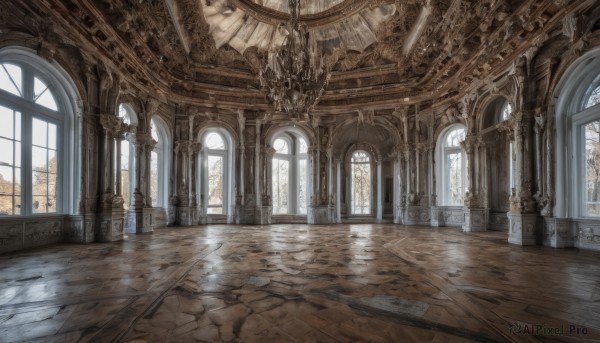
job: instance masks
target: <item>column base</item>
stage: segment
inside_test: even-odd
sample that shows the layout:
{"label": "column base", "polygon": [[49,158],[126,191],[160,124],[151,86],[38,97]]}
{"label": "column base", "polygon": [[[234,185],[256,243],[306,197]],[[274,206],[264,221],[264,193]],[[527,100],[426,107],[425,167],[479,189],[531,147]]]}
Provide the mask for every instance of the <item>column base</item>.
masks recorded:
{"label": "column base", "polygon": [[531,245],[537,245],[538,219],[538,214],[532,213],[527,214],[519,213],[513,213],[509,212],[507,215],[509,219],[509,224],[508,243],[522,246]]}
{"label": "column base", "polygon": [[261,207],[256,207],[255,214],[255,223],[259,225],[270,225],[271,223],[272,207],[270,206],[259,206]]}
{"label": "column base", "polygon": [[462,227],[464,232],[479,232],[486,231],[487,228],[489,209],[475,208],[464,208],[464,223]]}
{"label": "column base", "polygon": [[309,206],[307,220],[308,224],[317,225],[332,224],[336,223],[335,212],[335,207],[327,205],[322,205],[318,206]]}
{"label": "column base", "polygon": [[554,218],[544,217],[543,238],[543,245],[550,246],[556,248],[569,248],[575,246],[576,229],[574,224],[571,220],[563,218]]}
{"label": "column base", "polygon": [[199,209],[194,206],[187,206],[183,207],[176,207],[176,216],[175,221],[176,225],[183,226],[191,226],[196,225],[200,222],[199,213]]}
{"label": "column base", "polygon": [[99,214],[97,218],[98,222],[95,235],[96,241],[101,242],[106,242],[119,241],[123,239],[124,226],[125,222],[125,210],[112,210],[112,211]]}
{"label": "column base", "polygon": [[431,215],[429,206],[409,206],[404,209],[403,218],[403,225],[419,225],[430,226],[430,217]]}
{"label": "column base", "polygon": [[95,214],[91,214],[79,215],[72,215],[68,216],[65,220],[65,226],[64,241],[74,243],[89,243],[94,242]]}
{"label": "column base", "polygon": [[430,209],[430,226],[435,227],[445,226],[443,213],[443,209],[440,208],[436,206],[432,206]]}
{"label": "column base", "polygon": [[154,225],[153,224],[153,208],[144,208],[140,209],[136,209],[128,210],[127,214],[127,218],[125,230],[126,233],[149,233],[153,232]]}

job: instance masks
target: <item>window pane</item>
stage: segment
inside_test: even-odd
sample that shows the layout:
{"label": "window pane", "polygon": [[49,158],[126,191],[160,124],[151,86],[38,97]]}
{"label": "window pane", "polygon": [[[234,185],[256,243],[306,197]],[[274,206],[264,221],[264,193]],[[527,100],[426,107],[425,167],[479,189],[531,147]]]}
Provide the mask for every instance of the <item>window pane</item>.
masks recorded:
{"label": "window pane", "polygon": [[2,64],[0,68],[0,88],[8,92],[18,96],[22,96],[22,75],[21,68],[17,66],[10,64]]}
{"label": "window pane", "polygon": [[16,167],[20,167],[21,165],[21,144],[20,142],[16,142],[15,145],[15,156],[14,163]]}
{"label": "window pane", "polygon": [[123,119],[123,122],[127,124],[130,124],[130,115],[128,109],[122,104],[120,104],[118,110],[118,114],[119,118]]}
{"label": "window pane", "polygon": [[151,194],[150,195],[152,199],[152,205],[157,207],[158,203],[158,155],[156,151],[152,151],[151,154],[150,177]]}
{"label": "window pane", "polygon": [[32,169],[35,171],[47,172],[47,149],[43,148],[35,147],[36,146],[32,147]]}
{"label": "window pane", "polygon": [[447,147],[460,147],[460,142],[464,141],[465,133],[463,128],[458,128],[451,131],[447,133],[445,145]]}
{"label": "window pane", "polygon": [[129,181],[130,175],[129,171],[130,167],[129,165],[130,159],[130,143],[126,140],[122,140],[120,144],[121,144],[121,181],[120,179],[121,187],[121,195],[124,201],[124,208],[128,209],[130,198]]}
{"label": "window pane", "polygon": [[511,104],[507,102],[502,113],[501,119],[504,120],[509,120],[513,112],[513,109]]}
{"label": "window pane", "polygon": [[370,157],[368,153],[364,151],[357,151],[353,153],[351,162],[360,162],[365,163],[370,161]]}
{"label": "window pane", "polygon": [[51,149],[57,149],[57,126],[54,124],[49,123],[48,126],[48,147]]}
{"label": "window pane", "polygon": [[307,153],[308,151],[308,146],[305,139],[301,138],[298,138],[299,146],[299,153]]}
{"label": "window pane", "polygon": [[19,141],[21,140],[21,113],[17,111],[15,111],[15,139]]}
{"label": "window pane", "polygon": [[42,81],[36,77],[34,80],[34,99],[35,103],[56,111],[58,108],[56,102],[52,93],[48,86]]}
{"label": "window pane", "polygon": [[10,139],[14,138],[14,113],[11,109],[1,106],[0,107],[0,137],[10,138]]}
{"label": "window pane", "polygon": [[272,192],[273,214],[289,214],[289,209],[289,161],[275,158],[274,157],[272,167]]}
{"label": "window pane", "polygon": [[221,135],[217,133],[213,132],[212,132],[208,134],[207,135],[205,139],[205,144],[207,149],[218,150],[224,150],[225,148],[225,143]]}
{"label": "window pane", "polygon": [[224,177],[223,168],[223,156],[208,156],[208,206],[222,206],[223,204],[224,185],[223,181]]}
{"label": "window pane", "polygon": [[600,121],[595,121],[584,126],[585,144],[585,160],[586,166],[585,171],[586,215],[595,217],[600,216],[600,133]]}
{"label": "window pane", "polygon": [[276,139],[273,144],[273,148],[277,154],[289,154],[289,148],[287,143],[285,140],[278,138],[280,139]]}
{"label": "window pane", "polygon": [[447,178],[446,182],[447,188],[446,193],[447,197],[446,201],[447,205],[461,205],[463,202],[463,189],[462,185],[463,181],[462,160],[462,153],[447,154],[447,172],[446,176]]}
{"label": "window pane", "polygon": [[14,199],[12,195],[1,195],[4,193],[0,193],[0,216],[17,214],[13,212],[13,199]]}
{"label": "window pane", "polygon": [[14,143],[13,141],[8,139],[0,138],[0,165],[14,165]]}
{"label": "window pane", "polygon": [[47,212],[56,212],[57,202],[57,174],[51,174],[48,174],[48,187]]}
{"label": "window pane", "polygon": [[[363,215],[371,214],[371,170],[369,163],[358,163],[352,162],[351,167],[351,213]],[[360,160],[366,157],[362,155],[357,155],[356,158]],[[369,158],[367,154],[366,158]]]}
{"label": "window pane", "polygon": [[17,206],[20,206],[20,198],[16,198],[14,197],[20,193],[20,172],[19,168],[13,168],[9,166],[0,166],[0,215],[11,215],[20,213]]}
{"label": "window pane", "polygon": [[158,142],[159,140],[156,126],[154,121],[152,118],[151,123],[151,135],[154,140]]}
{"label": "window pane", "polygon": [[48,147],[47,141],[48,137],[47,133],[48,129],[48,123],[44,121],[34,118],[32,121],[32,144],[42,147]]}
{"label": "window pane", "polygon": [[48,150],[48,172],[51,173],[57,173],[57,155],[55,150]]}
{"label": "window pane", "polygon": [[0,194],[7,195],[12,195],[14,190],[13,177],[13,168],[9,166],[0,166]]}
{"label": "window pane", "polygon": [[297,203],[298,209],[298,214],[307,214],[307,159],[300,159],[298,162],[298,192],[297,197],[298,205]]}
{"label": "window pane", "polygon": [[33,207],[32,212],[35,213],[45,213],[47,212],[47,208],[46,204],[47,196],[45,195],[41,195],[35,196],[34,194],[33,199]]}
{"label": "window pane", "polygon": [[591,92],[587,100],[584,108],[588,108],[597,104],[600,103],[600,86],[598,86]]}

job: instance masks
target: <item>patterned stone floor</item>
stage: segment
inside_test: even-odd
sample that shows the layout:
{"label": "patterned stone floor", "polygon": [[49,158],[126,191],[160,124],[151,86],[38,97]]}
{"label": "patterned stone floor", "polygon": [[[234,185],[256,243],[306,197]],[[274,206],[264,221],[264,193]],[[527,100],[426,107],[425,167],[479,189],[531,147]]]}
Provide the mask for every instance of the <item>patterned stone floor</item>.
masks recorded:
{"label": "patterned stone floor", "polygon": [[185,342],[208,341],[265,342],[478,342],[530,341],[571,342],[600,340],[600,252],[511,246],[506,243],[506,234],[494,232],[466,234],[457,229],[364,224],[360,225],[313,226],[302,225],[232,226],[223,225],[159,229],[150,235],[131,235],[121,242],[85,245],[59,245],[7,255],[0,255],[0,342]]}

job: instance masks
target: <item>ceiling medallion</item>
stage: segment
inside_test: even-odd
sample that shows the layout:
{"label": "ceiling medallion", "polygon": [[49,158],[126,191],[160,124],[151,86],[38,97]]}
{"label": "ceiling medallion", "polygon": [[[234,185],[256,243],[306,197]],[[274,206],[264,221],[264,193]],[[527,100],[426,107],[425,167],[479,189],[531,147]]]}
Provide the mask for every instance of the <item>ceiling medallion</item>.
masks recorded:
{"label": "ceiling medallion", "polygon": [[289,22],[280,25],[276,28],[286,38],[281,46],[269,49],[266,65],[261,68],[259,75],[262,88],[267,91],[267,98],[274,106],[276,111],[288,113],[294,119],[308,119],[311,109],[317,104],[329,81],[330,73],[330,66],[325,65],[323,56],[318,56],[317,42],[314,36],[310,34],[305,24],[300,22],[299,15],[299,0],[288,0],[289,7],[291,13]]}

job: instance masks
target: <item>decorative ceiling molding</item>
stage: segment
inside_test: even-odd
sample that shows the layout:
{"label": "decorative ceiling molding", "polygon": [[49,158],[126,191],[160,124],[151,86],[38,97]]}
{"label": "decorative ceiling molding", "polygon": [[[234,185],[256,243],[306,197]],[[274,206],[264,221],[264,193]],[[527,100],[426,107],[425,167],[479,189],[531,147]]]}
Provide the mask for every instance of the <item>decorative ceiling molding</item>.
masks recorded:
{"label": "decorative ceiling molding", "polygon": [[[276,49],[283,43],[285,32],[279,29],[279,24],[289,19],[288,14],[261,6],[248,0],[216,0],[211,2],[202,2],[204,17],[210,27],[209,32],[214,39],[217,49],[227,44],[243,55],[248,48],[255,47],[260,51]],[[311,27],[309,31],[313,34],[323,50],[329,52],[339,49],[361,52],[377,41],[376,31],[382,23],[390,19],[396,12],[396,6],[392,4],[383,5],[372,9],[366,6],[369,1],[355,0],[347,0],[323,12],[302,17],[301,22]],[[325,18],[320,20],[319,25],[310,26],[314,17]],[[259,16],[255,13],[258,9],[262,11]],[[338,7],[342,7],[339,11],[335,11]],[[287,1],[278,1],[283,4]]]}

